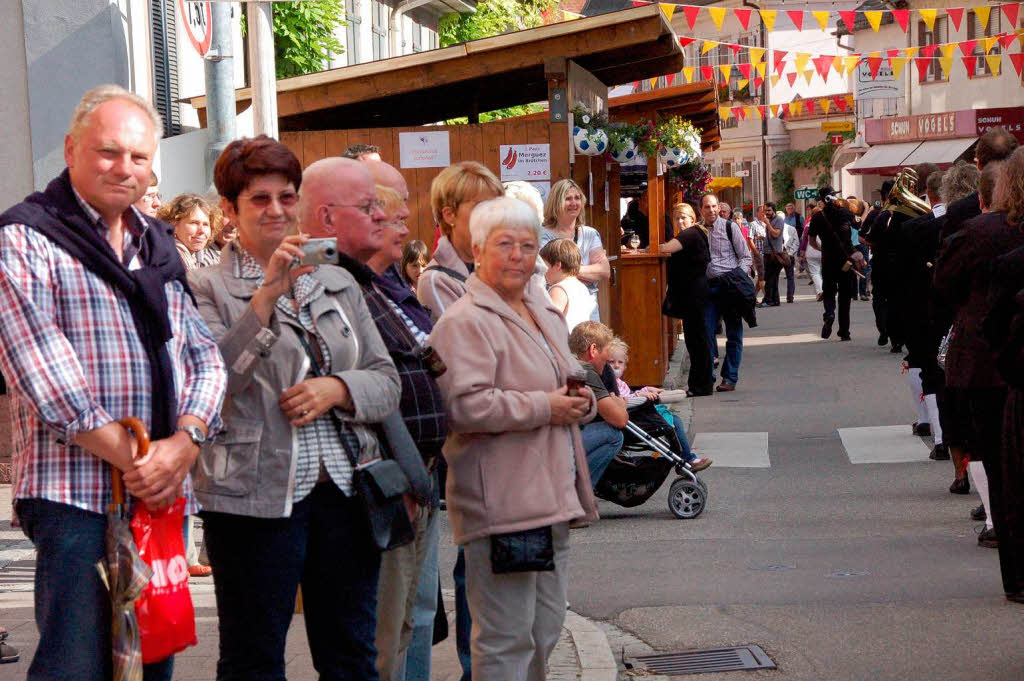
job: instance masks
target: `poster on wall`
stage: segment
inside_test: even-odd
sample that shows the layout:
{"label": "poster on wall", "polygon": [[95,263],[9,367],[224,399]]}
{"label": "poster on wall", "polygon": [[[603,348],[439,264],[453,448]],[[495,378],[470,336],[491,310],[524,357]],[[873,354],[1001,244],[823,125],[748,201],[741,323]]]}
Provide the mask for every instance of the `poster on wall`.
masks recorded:
{"label": "poster on wall", "polygon": [[549,183],[551,178],[550,171],[550,144],[516,144],[514,145],[500,145],[500,178],[502,182],[515,181],[519,180],[534,183]]}
{"label": "poster on wall", "polygon": [[450,155],[449,131],[438,131],[436,132],[405,132],[399,134],[400,156],[400,168],[441,168],[451,166]]}
{"label": "poster on wall", "polygon": [[903,78],[896,79],[891,66],[886,60],[880,67],[876,77],[872,79],[871,68],[865,61],[861,63],[856,67],[855,78],[855,100],[886,99],[903,97]]}

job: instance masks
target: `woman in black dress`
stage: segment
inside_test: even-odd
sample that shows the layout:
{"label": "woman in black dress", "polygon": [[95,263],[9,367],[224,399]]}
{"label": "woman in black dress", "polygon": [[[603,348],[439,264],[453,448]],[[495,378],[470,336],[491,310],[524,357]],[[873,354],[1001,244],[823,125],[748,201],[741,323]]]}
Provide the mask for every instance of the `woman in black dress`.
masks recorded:
{"label": "woman in black dress", "polygon": [[692,206],[686,203],[679,203],[672,208],[672,225],[678,229],[676,237],[659,247],[660,252],[671,254],[667,266],[668,287],[662,310],[665,315],[682,320],[686,347],[690,358],[690,367],[688,381],[688,394],[698,396],[711,394],[713,386],[711,355],[704,323],[704,313],[708,296],[708,287],[706,271],[710,258],[707,232],[697,222],[696,214]]}

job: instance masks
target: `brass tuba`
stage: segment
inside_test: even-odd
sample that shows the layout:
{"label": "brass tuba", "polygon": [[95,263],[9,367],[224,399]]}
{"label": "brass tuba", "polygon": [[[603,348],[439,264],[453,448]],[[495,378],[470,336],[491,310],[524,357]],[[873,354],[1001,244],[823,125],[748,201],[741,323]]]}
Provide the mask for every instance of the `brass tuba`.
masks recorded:
{"label": "brass tuba", "polygon": [[882,210],[892,213],[898,212],[913,218],[926,214],[931,210],[927,203],[918,197],[916,192],[918,180],[918,175],[913,168],[908,167],[902,169],[897,175]]}

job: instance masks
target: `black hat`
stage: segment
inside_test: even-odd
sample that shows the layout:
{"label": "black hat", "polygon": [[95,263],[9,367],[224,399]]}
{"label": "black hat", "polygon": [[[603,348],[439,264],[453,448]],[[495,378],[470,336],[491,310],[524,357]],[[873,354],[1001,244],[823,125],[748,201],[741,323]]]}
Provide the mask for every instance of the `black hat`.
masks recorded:
{"label": "black hat", "polygon": [[824,186],[819,189],[818,194],[818,200],[824,203],[828,203],[832,201],[835,197],[835,190],[828,186]]}

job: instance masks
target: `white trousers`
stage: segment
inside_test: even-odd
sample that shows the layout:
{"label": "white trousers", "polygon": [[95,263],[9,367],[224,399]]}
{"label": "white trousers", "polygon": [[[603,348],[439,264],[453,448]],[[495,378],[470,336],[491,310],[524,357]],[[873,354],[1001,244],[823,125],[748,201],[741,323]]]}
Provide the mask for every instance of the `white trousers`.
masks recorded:
{"label": "white trousers", "polygon": [[823,285],[821,271],[821,252],[808,244],[805,254],[808,270],[815,289],[816,294],[821,294],[823,291]]}
{"label": "white trousers", "polygon": [[987,478],[982,461],[970,461],[968,464],[968,471],[973,482],[973,484],[979,495],[986,513],[986,526],[989,530],[993,528],[992,514],[990,506],[989,495],[989,487]]}

